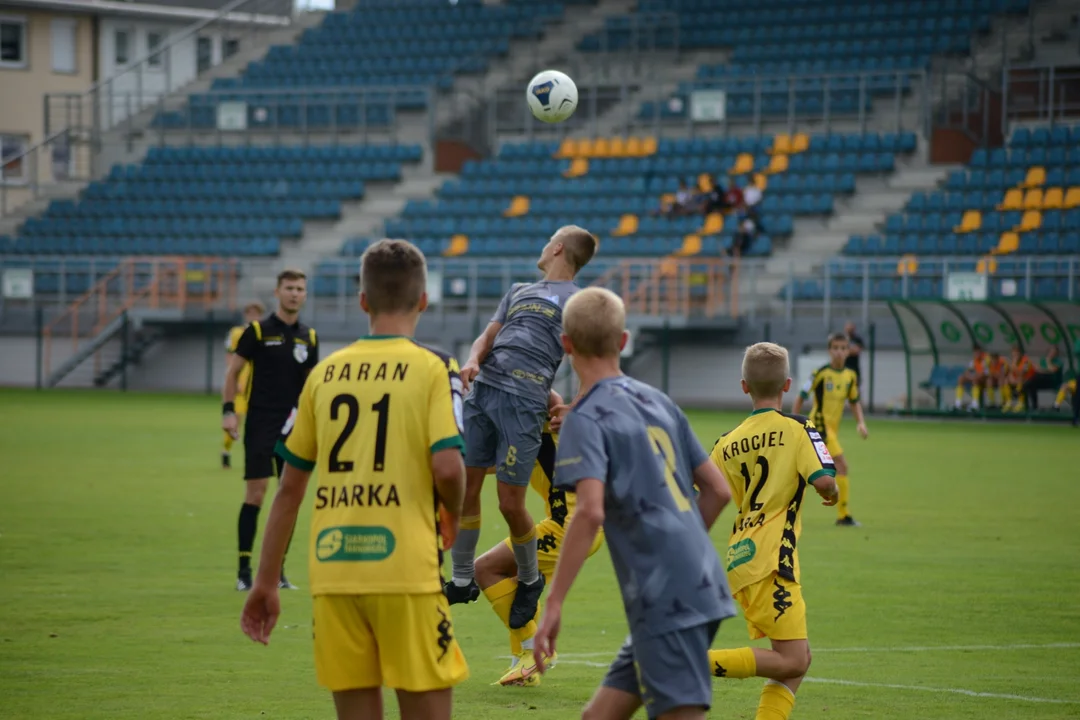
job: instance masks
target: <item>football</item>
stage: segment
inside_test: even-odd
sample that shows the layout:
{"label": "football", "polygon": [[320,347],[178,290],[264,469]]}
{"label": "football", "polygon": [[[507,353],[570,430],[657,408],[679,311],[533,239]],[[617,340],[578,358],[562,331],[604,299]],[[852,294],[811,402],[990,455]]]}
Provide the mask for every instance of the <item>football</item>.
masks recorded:
{"label": "football", "polygon": [[540,120],[549,123],[565,122],[574,112],[578,103],[578,92],[575,84],[569,76],[556,70],[546,70],[539,73],[527,84],[527,101],[534,116]]}

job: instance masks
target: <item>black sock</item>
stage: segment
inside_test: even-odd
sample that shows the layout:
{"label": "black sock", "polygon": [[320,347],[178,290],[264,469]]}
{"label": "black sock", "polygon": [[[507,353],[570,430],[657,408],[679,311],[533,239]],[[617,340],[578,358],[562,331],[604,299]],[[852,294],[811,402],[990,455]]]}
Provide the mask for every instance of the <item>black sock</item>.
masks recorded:
{"label": "black sock", "polygon": [[239,571],[244,572],[250,572],[252,551],[257,530],[257,525],[260,506],[244,503],[241,508],[239,516],[238,527]]}

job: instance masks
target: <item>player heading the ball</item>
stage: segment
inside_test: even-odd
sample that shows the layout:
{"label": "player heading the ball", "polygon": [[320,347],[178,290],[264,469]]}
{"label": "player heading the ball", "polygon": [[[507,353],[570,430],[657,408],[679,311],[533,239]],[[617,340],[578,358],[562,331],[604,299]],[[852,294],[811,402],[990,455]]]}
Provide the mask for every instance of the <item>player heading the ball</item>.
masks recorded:
{"label": "player heading the ball", "polygon": [[382,718],[382,686],[396,689],[402,717],[447,720],[451,717],[451,688],[468,677],[468,668],[453,632],[449,605],[442,591],[440,547],[450,547],[457,529],[464,492],[464,474],[460,382],[456,360],[445,352],[419,344],[412,338],[420,313],[427,307],[425,258],[417,248],[404,240],[382,240],[369,247],[362,259],[360,305],[370,317],[370,334],[319,362],[304,385],[292,434],[278,450],[288,463],[267,524],[258,573],[240,620],[245,634],[266,644],[280,612],[276,573],[312,471],[318,469],[309,543],[309,570],[313,604],[314,651],[317,679],[333,693],[339,720]]}
{"label": "player heading the ball", "polygon": [[[581,382],[581,396],[564,420],[556,467],[555,485],[577,491],[577,509],[566,535],[535,643],[539,663],[554,655],[564,601],[602,525],[622,594],[631,633],[585,710],[585,718],[628,719],[644,704],[650,718],[704,718],[713,698],[707,652],[721,621],[736,614],[727,581],[708,531],[731,496],[723,475],[709,460],[680,409],[662,392],[620,373],[619,358],[627,339],[624,304],[615,294],[601,288],[589,288],[572,297],[564,310],[562,343]],[[700,494],[694,503],[694,485]]]}

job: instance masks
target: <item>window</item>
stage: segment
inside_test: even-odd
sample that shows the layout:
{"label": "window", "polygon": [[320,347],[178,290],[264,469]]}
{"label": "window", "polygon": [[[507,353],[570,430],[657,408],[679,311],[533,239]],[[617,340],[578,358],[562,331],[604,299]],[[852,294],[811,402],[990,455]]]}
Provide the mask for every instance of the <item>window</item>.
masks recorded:
{"label": "window", "polygon": [[27,46],[26,21],[20,18],[0,17],[0,67],[22,68],[27,66]]}
{"label": "window", "polygon": [[197,67],[197,72],[201,73],[210,68],[212,64],[212,41],[210,37],[201,36],[197,38],[197,49],[196,53]]}
{"label": "window", "polygon": [[126,65],[130,60],[130,31],[126,30],[116,30],[114,34],[114,54],[115,64],[118,66]]}
{"label": "window", "polygon": [[148,66],[152,68],[160,68],[162,65],[164,52],[156,52],[164,43],[165,37],[164,33],[151,31],[147,35],[147,44],[149,56],[148,61]]}
{"label": "window", "polygon": [[222,50],[223,60],[227,59],[235,55],[239,50],[240,41],[236,38],[225,38],[223,41]]}
{"label": "window", "polygon": [[51,44],[52,66],[53,72],[58,73],[72,74],[77,72],[76,59],[76,21],[72,19],[53,19],[51,23]]}
{"label": "window", "polygon": [[26,179],[24,158],[20,157],[28,149],[29,137],[21,135],[6,135],[0,135],[0,161],[3,167],[3,173],[2,180],[7,181],[21,181]]}

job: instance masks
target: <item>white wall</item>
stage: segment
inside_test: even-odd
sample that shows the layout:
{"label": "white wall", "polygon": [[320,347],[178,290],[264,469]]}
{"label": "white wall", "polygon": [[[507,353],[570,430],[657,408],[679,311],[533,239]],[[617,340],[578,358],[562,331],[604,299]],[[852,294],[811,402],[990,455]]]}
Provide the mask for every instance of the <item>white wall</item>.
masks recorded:
{"label": "white wall", "polygon": [[[156,103],[160,97],[196,79],[198,36],[193,35],[178,42],[162,54],[160,66],[155,68],[143,63],[137,68],[117,77],[102,91],[102,125],[110,128],[126,118],[130,108],[133,112]],[[99,78],[110,79],[125,66],[116,63],[117,31],[126,30],[128,34],[128,63],[137,61],[149,54],[148,37],[152,32],[164,34],[163,44],[167,44],[171,38],[183,34],[192,24],[163,21],[113,17],[104,17],[99,24]],[[224,34],[220,29],[206,28],[198,34],[210,40],[211,66],[221,63]]]}

